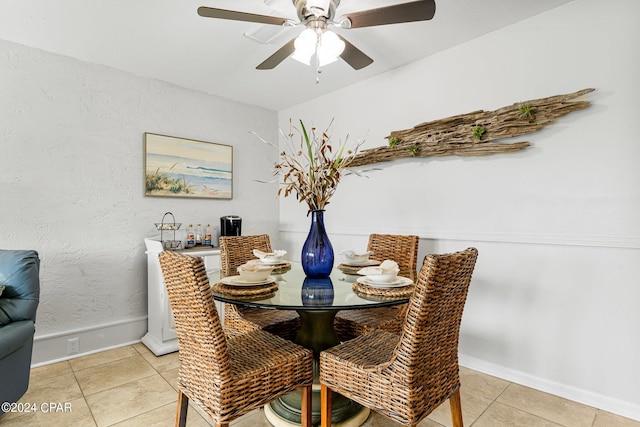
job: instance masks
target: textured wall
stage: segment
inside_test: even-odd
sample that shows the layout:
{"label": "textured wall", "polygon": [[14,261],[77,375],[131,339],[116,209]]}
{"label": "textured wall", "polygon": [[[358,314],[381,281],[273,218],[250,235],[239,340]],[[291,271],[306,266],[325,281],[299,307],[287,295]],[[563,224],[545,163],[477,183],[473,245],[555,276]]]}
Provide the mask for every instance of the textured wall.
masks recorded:
{"label": "textured wall", "polygon": [[[364,249],[369,232],[420,234],[420,254],[451,251],[474,245],[480,252],[462,326],[461,351],[465,361],[475,368],[640,419],[640,345],[638,339],[640,288],[640,181],[637,106],[640,89],[640,57],[638,53],[640,3],[632,0],[606,2],[579,0],[412,64],[278,113],[281,126],[299,117],[323,127],[335,116],[333,135],[337,138],[367,136],[368,146],[379,146],[390,131],[409,128],[420,123],[480,109],[491,110],[517,102],[594,87],[597,91],[587,96],[593,105],[588,110],[572,113],[544,130],[528,137],[533,147],[515,154],[467,158],[408,159],[374,166],[381,169],[368,173],[369,178],[345,177],[324,216],[336,250]],[[298,253],[310,224],[304,209],[293,200],[282,200],[280,214],[283,240],[292,253]]]}
{"label": "textured wall", "polygon": [[[244,232],[277,233],[278,207],[274,188],[254,182],[262,170],[268,173],[273,155],[248,132],[253,130],[266,137],[277,138],[277,116],[275,112],[188,90],[0,40],[0,248],[35,248],[42,258],[42,290],[36,337],[146,316],[146,259],[142,238],[156,235],[153,222],[159,222],[166,211],[172,211],[179,223],[196,222],[219,224],[219,216],[238,213],[244,220]],[[234,197],[232,201],[155,198],[145,198],[143,183],[143,132],[150,132],[234,145]]]}

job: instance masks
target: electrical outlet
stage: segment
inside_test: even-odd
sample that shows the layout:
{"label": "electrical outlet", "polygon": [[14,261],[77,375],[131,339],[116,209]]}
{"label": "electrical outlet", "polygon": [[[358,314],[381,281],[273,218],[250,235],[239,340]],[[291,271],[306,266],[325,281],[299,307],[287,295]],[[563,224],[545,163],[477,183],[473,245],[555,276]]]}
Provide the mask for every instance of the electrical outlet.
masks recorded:
{"label": "electrical outlet", "polygon": [[67,354],[69,355],[74,354],[78,354],[79,352],[79,339],[77,336],[76,338],[68,339],[67,344]]}

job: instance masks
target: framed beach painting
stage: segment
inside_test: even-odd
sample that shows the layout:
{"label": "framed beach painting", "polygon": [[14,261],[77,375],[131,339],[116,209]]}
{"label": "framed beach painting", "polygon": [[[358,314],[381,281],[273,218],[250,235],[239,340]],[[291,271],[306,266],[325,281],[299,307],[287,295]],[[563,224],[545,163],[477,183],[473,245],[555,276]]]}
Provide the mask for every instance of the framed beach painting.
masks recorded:
{"label": "framed beach painting", "polygon": [[233,187],[233,146],[150,133],[144,133],[145,163],[145,196],[226,199],[231,199]]}

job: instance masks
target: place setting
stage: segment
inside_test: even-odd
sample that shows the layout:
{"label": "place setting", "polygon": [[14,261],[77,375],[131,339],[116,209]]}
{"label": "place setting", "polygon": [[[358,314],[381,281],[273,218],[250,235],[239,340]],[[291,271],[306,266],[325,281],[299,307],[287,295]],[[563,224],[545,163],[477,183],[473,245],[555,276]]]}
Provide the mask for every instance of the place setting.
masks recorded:
{"label": "place setting", "polygon": [[364,267],[375,266],[380,265],[380,261],[374,260],[369,258],[372,253],[371,251],[361,253],[357,253],[351,249],[340,253],[344,257],[345,261],[336,267],[346,275],[354,276],[359,275],[358,271]]}
{"label": "place setting", "polygon": [[276,268],[275,265],[266,265],[257,260],[251,260],[237,268],[238,275],[230,276],[223,278],[211,288],[216,292],[237,296],[258,296],[267,295],[274,292],[279,288],[275,278],[272,274]]}
{"label": "place setting", "polygon": [[413,292],[414,285],[412,279],[402,276],[398,276],[399,270],[398,264],[392,260],[385,260],[377,266],[372,266],[361,268],[356,272],[359,276],[352,285],[353,290],[363,294],[390,297],[399,297],[410,296]]}
{"label": "place setting", "polygon": [[274,267],[273,268],[272,274],[277,275],[285,273],[291,269],[291,263],[283,258],[288,252],[284,250],[275,250],[272,252],[265,252],[257,249],[253,249],[253,254],[258,260],[261,265]]}

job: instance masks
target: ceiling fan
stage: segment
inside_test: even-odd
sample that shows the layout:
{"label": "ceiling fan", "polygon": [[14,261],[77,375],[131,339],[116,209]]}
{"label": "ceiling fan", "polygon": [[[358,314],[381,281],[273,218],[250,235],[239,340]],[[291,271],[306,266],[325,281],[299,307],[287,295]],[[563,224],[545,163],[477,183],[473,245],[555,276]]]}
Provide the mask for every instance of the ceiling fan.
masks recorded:
{"label": "ceiling fan", "polygon": [[198,7],[198,14],[203,17],[285,26],[305,26],[306,28],[298,37],[291,40],[255,68],[262,70],[268,70],[274,68],[290,56],[299,61],[310,65],[313,58],[318,69],[322,65],[335,61],[339,56],[357,71],[371,64],[374,60],[341,36],[328,29],[329,26],[345,29],[359,28],[391,24],[431,20],[435,13],[435,0],[422,0],[355,12],[334,21],[340,0],[292,0],[297,11],[298,21],[285,18],[206,7]]}

